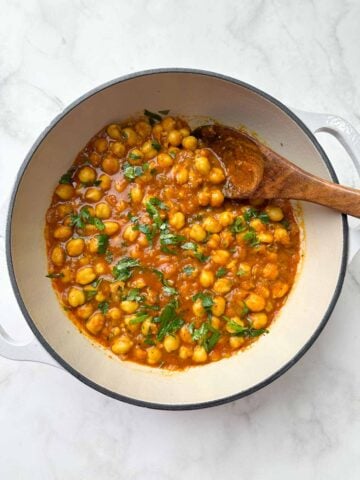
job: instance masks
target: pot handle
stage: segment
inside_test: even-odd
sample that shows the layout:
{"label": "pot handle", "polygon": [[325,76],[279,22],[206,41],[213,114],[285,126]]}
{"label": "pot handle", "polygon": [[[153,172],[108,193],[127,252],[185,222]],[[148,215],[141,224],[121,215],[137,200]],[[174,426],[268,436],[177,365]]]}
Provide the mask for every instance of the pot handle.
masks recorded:
{"label": "pot handle", "polygon": [[[346,120],[336,115],[302,111],[293,108],[294,113],[299,117],[314,134],[320,132],[325,132],[334,136],[344,148],[351,160],[348,165],[351,171],[348,175],[346,183],[349,183],[351,187],[360,189],[360,133]],[[349,263],[360,250],[360,220],[353,217],[348,217],[348,221],[350,228]]]}
{"label": "pot handle", "polygon": [[[29,361],[41,363],[61,368],[59,364],[51,357],[35,337],[28,343],[26,344],[19,342],[12,338],[6,331],[1,324],[1,318],[5,315],[5,311],[0,311],[0,356],[8,359],[20,361]],[[5,201],[0,207],[0,224],[6,224],[6,214],[8,206],[8,201]],[[5,245],[4,238],[0,230],[0,255],[5,257]]]}
{"label": "pot handle", "polygon": [[28,361],[46,364],[54,367],[61,368],[61,366],[52,358],[38,341],[36,338],[32,339],[29,343],[25,344],[18,342],[8,335],[8,334],[0,324],[0,356],[8,359],[20,361]]}

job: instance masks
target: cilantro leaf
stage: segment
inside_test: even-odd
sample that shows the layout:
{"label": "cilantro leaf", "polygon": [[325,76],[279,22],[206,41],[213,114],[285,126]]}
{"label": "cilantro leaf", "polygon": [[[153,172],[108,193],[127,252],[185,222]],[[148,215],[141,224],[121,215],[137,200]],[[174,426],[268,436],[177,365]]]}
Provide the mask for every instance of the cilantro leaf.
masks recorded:
{"label": "cilantro leaf", "polygon": [[64,277],[64,274],[60,272],[61,273],[51,273],[46,275],[46,277],[52,279],[56,278],[60,278]]}
{"label": "cilantro leaf", "polygon": [[158,114],[150,111],[146,109],[144,109],[144,115],[148,117],[150,121],[150,122],[153,126],[153,123],[151,123],[151,121],[154,122],[163,120],[162,119],[162,117]]}
{"label": "cilantro leaf", "polygon": [[98,309],[102,312],[100,313],[106,314],[108,312],[109,308],[109,303],[107,301],[103,301],[98,304]]}
{"label": "cilantro leaf", "polygon": [[246,226],[241,217],[236,217],[235,221],[231,224],[229,228],[231,232],[231,233],[235,234],[243,232],[246,228]]}
{"label": "cilantro leaf", "polygon": [[62,175],[59,181],[59,184],[69,184],[71,185],[73,180],[72,177],[73,173],[74,175],[75,168],[70,168],[66,173]]}
{"label": "cilantro leaf", "polygon": [[157,151],[159,152],[161,149],[161,145],[158,141],[154,140],[152,140],[151,143],[152,147]]}
{"label": "cilantro leaf", "polygon": [[70,225],[80,229],[84,229],[86,223],[87,224],[91,224],[95,226],[98,230],[104,230],[105,226],[101,219],[92,216],[89,211],[88,207],[85,207],[80,210],[78,214],[71,214],[70,219]]}
{"label": "cilantro leaf", "polygon": [[209,310],[214,304],[211,294],[202,292],[199,292],[193,296],[192,299],[194,301],[200,299],[203,307],[205,310]]}
{"label": "cilantro leaf", "polygon": [[244,212],[244,217],[247,223],[249,223],[253,218],[257,218],[261,220],[263,224],[267,224],[271,221],[270,220],[269,216],[264,212],[262,212],[252,207],[250,207]]}
{"label": "cilantro leaf", "polygon": [[205,322],[197,329],[193,328],[192,339],[197,342],[204,347],[208,354],[214,348],[220,338],[221,334],[219,330],[215,329],[209,322]]}
{"label": "cilantro leaf", "polygon": [[112,273],[116,280],[126,281],[127,280],[131,277],[132,273],[132,269],[140,266],[140,264],[138,260],[128,257],[123,257],[113,268],[113,269]]}
{"label": "cilantro leaf", "polygon": [[168,115],[170,111],[169,109],[165,110],[159,110],[158,112],[162,115]]}
{"label": "cilantro leaf", "polygon": [[135,301],[139,303],[143,302],[145,298],[144,294],[141,294],[139,288],[133,288],[129,290],[129,291],[124,297],[123,295],[123,300],[134,301]]}
{"label": "cilantro leaf", "polygon": [[193,272],[196,269],[193,266],[189,265],[188,265],[183,268],[183,272],[188,276],[190,276]]}
{"label": "cilantro leaf", "polygon": [[179,317],[176,311],[177,306],[177,302],[174,301],[167,304],[163,309],[159,317],[159,330],[157,336],[158,341],[162,341],[166,335],[170,335],[175,333],[181,328],[184,323],[183,319]]}
{"label": "cilantro leaf", "polygon": [[259,245],[260,243],[257,236],[256,232],[253,230],[249,230],[249,231],[245,233],[243,238],[246,243],[252,247],[255,247]]}
{"label": "cilantro leaf", "polygon": [[224,267],[220,267],[215,274],[216,278],[219,278],[223,277],[227,274],[228,270]]}
{"label": "cilantro leaf", "polygon": [[99,254],[105,254],[107,250],[109,242],[109,236],[106,234],[101,234],[97,235],[98,248],[97,250]]}
{"label": "cilantro leaf", "polygon": [[252,327],[248,327],[242,326],[231,320],[230,319],[227,323],[227,324],[233,331],[232,336],[251,337],[257,337],[263,334],[268,332],[268,330],[263,328],[257,329],[256,329]]}
{"label": "cilantro leaf", "polygon": [[143,175],[148,169],[150,164],[146,163],[142,164],[144,165],[139,165],[135,166],[131,165],[127,162],[125,162],[122,167],[124,173],[124,177],[128,180],[131,181],[138,177]]}
{"label": "cilantro leaf", "polygon": [[148,318],[149,318],[149,315],[146,313],[138,313],[131,319],[129,323],[132,325],[142,323]]}

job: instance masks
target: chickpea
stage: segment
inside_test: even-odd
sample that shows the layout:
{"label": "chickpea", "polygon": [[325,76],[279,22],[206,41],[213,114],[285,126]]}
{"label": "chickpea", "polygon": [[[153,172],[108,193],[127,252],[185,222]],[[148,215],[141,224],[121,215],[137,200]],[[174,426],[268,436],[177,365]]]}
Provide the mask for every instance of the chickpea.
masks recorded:
{"label": "chickpea", "polygon": [[237,349],[244,345],[245,341],[246,340],[242,337],[238,336],[231,336],[229,339],[229,343],[231,348],[233,349]]}
{"label": "chickpea", "polygon": [[185,346],[181,346],[179,349],[179,358],[183,360],[185,360],[190,357],[191,357],[193,353],[193,349],[191,347]]}
{"label": "chickpea", "polygon": [[276,206],[268,205],[265,209],[265,211],[268,215],[271,221],[278,222],[280,222],[282,219],[283,221],[284,216],[283,212],[281,208]]}
{"label": "chickpea", "polygon": [[138,121],[135,126],[135,130],[140,136],[145,137],[149,136],[152,130],[151,125],[145,121]]}
{"label": "chickpea", "polygon": [[234,220],[234,216],[231,212],[227,211],[223,211],[219,216],[219,223],[224,227],[228,226],[232,224]]}
{"label": "chickpea", "polygon": [[208,270],[202,270],[199,280],[201,285],[206,288],[210,287],[214,284],[215,278],[214,274],[212,271]]}
{"label": "chickpea", "polygon": [[190,135],[190,130],[188,128],[184,127],[179,130],[182,136],[182,137],[186,137]]}
{"label": "chickpea", "polygon": [[96,173],[94,169],[88,166],[85,166],[81,168],[78,173],[78,177],[80,181],[81,182],[85,184],[88,183],[93,183],[96,179]]}
{"label": "chickpea", "polygon": [[274,238],[273,239],[273,235],[270,233],[269,233],[262,232],[257,235],[258,240],[262,243],[272,243]]}
{"label": "chickpea", "polygon": [[274,280],[278,277],[279,273],[279,270],[276,264],[270,263],[268,263],[264,266],[262,274],[265,278],[272,280]]}
{"label": "chickpea", "polygon": [[150,159],[154,158],[157,154],[158,153],[157,149],[155,149],[153,145],[153,141],[149,140],[142,145],[141,150],[145,158],[146,159]]}
{"label": "chickpea", "polygon": [[289,245],[290,243],[290,237],[288,233],[285,228],[279,227],[281,228],[276,228],[274,232],[274,241],[280,243],[285,246]]}
{"label": "chickpea", "polygon": [[129,152],[128,159],[129,163],[136,165],[141,164],[141,163],[143,159],[143,152],[138,148],[134,148]]}
{"label": "chickpea", "polygon": [[197,196],[198,202],[200,206],[205,206],[209,205],[211,196],[210,192],[206,191],[207,190],[203,190],[199,192],[198,192]]}
{"label": "chickpea", "polygon": [[95,280],[97,275],[92,267],[82,267],[76,271],[76,282],[82,285],[86,285],[94,281]]}
{"label": "chickpea", "polygon": [[[231,322],[243,327],[246,324],[237,316],[231,317]],[[236,332],[236,328],[233,327],[230,323],[230,322],[226,324],[225,329],[226,331],[230,333],[234,333]]]}
{"label": "chickpea", "polygon": [[231,232],[227,230],[220,233],[222,234],[220,236],[221,240],[221,245],[223,248],[227,248],[232,244],[233,240],[233,236]]}
{"label": "chickpea", "polygon": [[163,131],[163,128],[161,124],[159,123],[157,124],[155,124],[152,128],[152,132],[155,138],[159,139],[160,138]]}
{"label": "chickpea", "polygon": [[133,345],[133,343],[128,336],[124,335],[120,336],[122,337],[117,338],[114,342],[111,347],[112,352],[116,354],[116,355],[125,354],[129,352]]}
{"label": "chickpea", "polygon": [[173,158],[167,153],[159,153],[157,157],[157,162],[160,167],[165,168],[172,166],[174,162]]}
{"label": "chickpea", "polygon": [[182,140],[182,136],[179,130],[171,130],[168,134],[168,140],[171,145],[176,147],[180,144]]}
{"label": "chickpea", "polygon": [[97,275],[102,275],[108,272],[108,267],[107,263],[100,261],[94,265],[94,269]]}
{"label": "chickpea", "polygon": [[85,246],[85,241],[81,238],[78,238],[74,239],[70,239],[66,245],[66,250],[69,256],[74,257],[78,256],[82,254]]}
{"label": "chickpea", "polygon": [[138,138],[136,132],[131,128],[124,128],[122,131],[123,136],[126,138],[126,142],[131,148],[131,146],[135,146],[138,140]]}
{"label": "chickpea", "polygon": [[275,283],[272,288],[272,297],[275,298],[281,298],[287,293],[289,289],[289,285],[285,283],[279,281]]}
{"label": "chickpea", "polygon": [[212,261],[217,264],[222,265],[226,265],[229,260],[230,256],[230,253],[226,250],[216,250],[212,252]]}
{"label": "chickpea", "polygon": [[197,345],[194,349],[192,360],[197,363],[202,363],[206,361],[207,359],[207,353],[204,347],[202,346]]}
{"label": "chickpea", "polygon": [[164,345],[164,349],[169,353],[178,349],[180,345],[180,340],[178,336],[166,335],[168,336],[165,336],[163,344]]}
{"label": "chickpea", "polygon": [[210,195],[210,205],[213,207],[220,207],[224,202],[225,198],[223,194],[220,190],[213,190]]}
{"label": "chickpea", "polygon": [[94,311],[94,308],[91,303],[85,303],[77,308],[76,311],[76,315],[81,318],[81,319],[86,320],[91,316]]}
{"label": "chickpea", "polygon": [[211,169],[211,170],[208,177],[210,182],[213,184],[218,184],[222,183],[225,179],[225,176],[222,170],[223,169],[217,168],[219,167],[215,167]]}
{"label": "chickpea", "polygon": [[103,190],[109,190],[111,187],[112,180],[111,179],[108,175],[104,174],[102,174],[99,178],[100,184],[100,188]]}
{"label": "chickpea", "polygon": [[88,320],[86,323],[86,328],[94,335],[95,335],[99,334],[103,327],[105,322],[105,318],[103,314],[99,313],[94,313]]}
{"label": "chickpea", "polygon": [[213,289],[216,293],[220,294],[224,294],[229,292],[231,289],[232,284],[231,283],[229,279],[223,278],[219,278],[221,279],[216,280],[215,285],[214,283]]}
{"label": "chickpea", "polygon": [[104,172],[110,175],[113,175],[118,172],[119,168],[119,163],[118,159],[112,156],[106,156],[102,162],[101,167]]}
{"label": "chickpea", "polygon": [[195,167],[197,171],[203,175],[207,175],[210,171],[211,167],[210,163],[207,157],[205,156],[200,156],[195,158]]}
{"label": "chickpea", "polygon": [[251,267],[249,263],[245,262],[241,262],[240,261],[238,270],[237,275],[241,277],[249,276],[251,272]]}
{"label": "chickpea", "polygon": [[175,212],[169,216],[169,224],[177,230],[179,230],[184,227],[185,223],[185,217],[183,213],[181,212]]}
{"label": "chickpea", "polygon": [[151,318],[148,318],[142,323],[141,328],[141,334],[144,336],[148,335],[151,330],[152,322]]}
{"label": "chickpea", "polygon": [[85,199],[88,201],[93,202],[97,202],[102,198],[103,194],[102,190],[99,189],[94,187],[89,187],[91,188],[88,188],[85,194]]}
{"label": "chickpea", "polygon": [[212,234],[207,242],[207,246],[208,244],[209,248],[214,249],[218,247],[220,243],[220,236],[217,234]]}
{"label": "chickpea", "polygon": [[251,218],[250,224],[251,228],[253,228],[257,233],[262,232],[263,232],[266,230],[266,226],[264,224],[261,220],[257,218],[253,218],[252,220]]}
{"label": "chickpea", "polygon": [[117,222],[109,221],[105,221],[104,224],[105,228],[104,231],[107,235],[111,236],[115,234],[119,231],[120,227],[118,223]]}
{"label": "chickpea", "polygon": [[161,121],[161,125],[163,129],[164,130],[168,132],[169,132],[174,129],[175,129],[176,123],[175,119],[171,117],[166,117]]}
{"label": "chickpea", "polygon": [[69,290],[68,297],[68,303],[73,307],[77,307],[84,304],[86,300],[85,295],[83,290],[75,287],[73,287]]}
{"label": "chickpea", "polygon": [[259,313],[253,313],[249,315],[250,319],[252,323],[252,327],[256,329],[264,328],[267,324],[268,320],[267,314],[263,312]]}
{"label": "chickpea", "polygon": [[94,143],[95,148],[98,153],[102,153],[106,152],[108,148],[108,144],[106,139],[104,138],[98,138]]}
{"label": "chickpea", "polygon": [[63,225],[56,228],[53,233],[53,237],[59,240],[64,240],[62,241],[69,239],[72,235],[73,231],[71,227],[69,226]]}
{"label": "chickpea", "polygon": [[258,312],[264,309],[265,307],[265,299],[261,296],[257,294],[253,293],[251,293],[246,297],[245,302],[246,306],[252,311],[254,312]]}
{"label": "chickpea", "polygon": [[69,184],[59,184],[55,190],[56,195],[62,200],[69,200],[74,196],[75,192],[75,190],[73,186]]}
{"label": "chickpea", "polygon": [[197,147],[197,144],[198,142],[196,137],[190,135],[190,136],[183,138],[182,143],[183,148],[187,149],[185,150],[195,151]]}
{"label": "chickpea", "polygon": [[116,307],[111,307],[107,313],[107,315],[112,321],[117,322],[122,318],[122,313],[120,309]]}
{"label": "chickpea", "polygon": [[131,314],[135,312],[138,308],[138,306],[139,306],[137,302],[128,300],[123,300],[120,304],[120,308],[126,313]]}
{"label": "chickpea", "polygon": [[107,128],[106,130],[108,135],[113,139],[119,140],[120,138],[121,140],[121,133],[120,128],[118,125],[114,124],[110,124]]}
{"label": "chickpea", "polygon": [[162,357],[162,353],[160,349],[154,346],[147,348],[147,363],[151,365],[155,365],[155,364],[159,363]]}
{"label": "chickpea", "polygon": [[63,218],[67,215],[73,212],[73,206],[70,204],[59,204],[56,209],[57,213],[58,213],[59,217]]}
{"label": "chickpea", "polygon": [[97,204],[95,208],[95,216],[101,219],[106,219],[110,218],[111,214],[111,207],[106,203],[102,202],[102,203]]}
{"label": "chickpea", "polygon": [[221,322],[219,318],[214,316],[212,316],[211,321],[211,326],[214,328],[219,329],[221,325]]}
{"label": "chickpea", "polygon": [[133,203],[140,203],[143,197],[143,192],[141,188],[137,185],[130,190],[130,197]]}
{"label": "chickpea", "polygon": [[226,303],[224,298],[219,296],[217,296],[213,298],[213,304],[211,308],[211,311],[214,316],[219,317],[224,314]]}
{"label": "chickpea", "polygon": [[65,254],[61,246],[57,245],[53,248],[51,255],[51,259],[53,263],[57,266],[61,266],[64,264],[65,260]]}
{"label": "chickpea", "polygon": [[176,173],[175,178],[177,183],[181,185],[187,183],[189,176],[189,171],[184,167],[180,167]]}
{"label": "chickpea", "polygon": [[193,224],[191,227],[189,234],[191,239],[200,242],[204,241],[206,237],[206,232],[202,226],[198,224]]}
{"label": "chickpea", "polygon": [[216,218],[212,217],[208,217],[204,220],[203,225],[204,228],[207,232],[212,233],[218,233],[222,230],[222,226],[221,225]]}
{"label": "chickpea", "polygon": [[186,343],[193,343],[192,335],[191,334],[187,325],[183,325],[180,330],[179,333],[181,340]]}
{"label": "chickpea", "polygon": [[125,230],[123,234],[124,241],[125,240],[130,242],[134,242],[137,239],[139,235],[139,231],[138,230],[134,230],[132,225],[128,225]]}
{"label": "chickpea", "polygon": [[116,141],[118,142],[115,142],[110,145],[110,149],[113,154],[120,158],[124,156],[126,151],[126,149],[122,142]]}
{"label": "chickpea", "polygon": [[197,299],[193,305],[192,309],[195,316],[200,317],[204,316],[205,314],[205,310],[200,299]]}
{"label": "chickpea", "polygon": [[61,278],[61,282],[65,284],[71,282],[73,277],[72,272],[72,270],[68,266],[61,269],[62,276]]}

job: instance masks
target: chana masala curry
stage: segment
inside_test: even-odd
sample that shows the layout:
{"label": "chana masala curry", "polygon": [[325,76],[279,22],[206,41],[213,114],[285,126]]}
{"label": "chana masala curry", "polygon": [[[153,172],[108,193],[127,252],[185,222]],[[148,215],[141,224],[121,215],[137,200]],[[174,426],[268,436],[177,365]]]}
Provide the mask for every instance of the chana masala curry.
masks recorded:
{"label": "chana masala curry", "polygon": [[78,155],[72,166],[60,179],[47,212],[45,233],[47,245],[49,275],[60,302],[70,318],[78,327],[122,359],[156,367],[180,370],[190,366],[221,360],[246,347],[268,331],[269,326],[284,302],[293,284],[300,253],[299,229],[289,201],[235,201],[225,199],[222,190],[225,180],[225,172],[219,159],[211,149],[202,147],[184,119],[168,116],[168,112],[153,113],[145,110],[144,116],[122,123],[110,124],[94,136]]}

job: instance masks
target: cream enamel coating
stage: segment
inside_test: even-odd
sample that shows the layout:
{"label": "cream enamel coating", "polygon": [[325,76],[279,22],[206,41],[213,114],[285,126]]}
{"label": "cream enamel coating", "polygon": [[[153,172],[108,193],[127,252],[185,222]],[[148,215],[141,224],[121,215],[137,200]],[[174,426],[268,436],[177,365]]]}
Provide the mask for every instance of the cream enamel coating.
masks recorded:
{"label": "cream enamel coating", "polygon": [[47,272],[46,253],[43,231],[45,213],[57,181],[90,137],[107,123],[141,113],[144,107],[153,111],[168,109],[174,114],[189,116],[205,114],[233,127],[244,123],[250,131],[254,131],[271,147],[296,164],[318,176],[330,179],[328,170],[319,152],[302,128],[278,106],[249,88],[218,77],[196,73],[172,72],[140,76],[116,83],[85,99],[69,112],[49,131],[36,150],[21,179],[15,199],[11,227],[11,255],[16,283],[30,317],[43,338],[62,359],[83,377],[113,394],[127,397],[136,402],[147,402],[149,406],[184,407],[219,401],[246,391],[264,382],[289,363],[310,340],[319,327],[333,298],[342,269],[343,251],[343,223],[341,215],[323,207],[303,203],[303,213],[306,232],[306,247],[301,272],[289,298],[271,328],[270,334],[263,337],[250,348],[226,360],[180,372],[167,372],[109,358],[109,354],[100,347],[92,345],[88,338],[80,334],[60,308],[49,280],[45,276]]}

